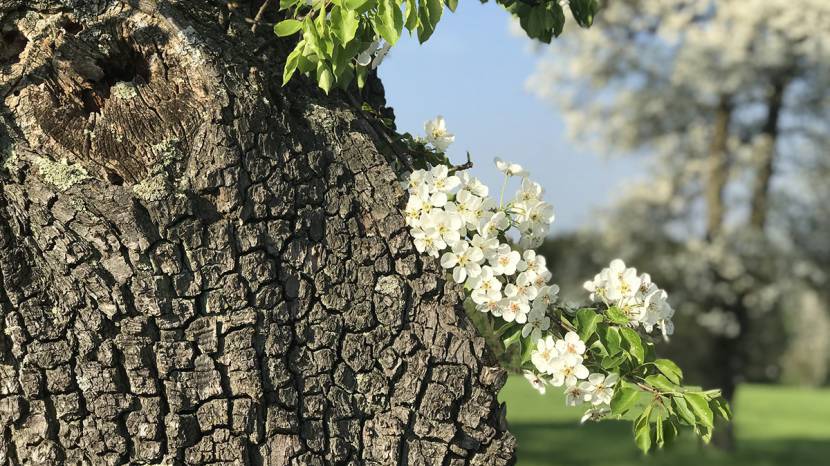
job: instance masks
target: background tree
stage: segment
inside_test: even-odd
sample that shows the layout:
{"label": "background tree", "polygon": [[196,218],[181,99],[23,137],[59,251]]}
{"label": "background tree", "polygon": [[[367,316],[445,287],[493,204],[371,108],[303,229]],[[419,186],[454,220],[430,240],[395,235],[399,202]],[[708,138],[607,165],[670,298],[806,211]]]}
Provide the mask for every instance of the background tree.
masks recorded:
{"label": "background tree", "polygon": [[[803,174],[806,166],[826,166],[830,99],[826,91],[830,78],[830,3],[815,0],[699,1],[610,1],[592,29],[561,41],[528,82],[532,91],[566,109],[569,124],[579,139],[592,141],[605,152],[642,154],[650,157],[652,171],[648,179],[625,194],[603,226],[602,244],[627,248],[626,261],[653,272],[673,297],[680,295],[679,313],[709,330],[709,342],[678,346],[700,350],[699,374],[709,384],[721,387],[730,399],[739,381],[777,379],[786,362],[768,366],[758,352],[786,353],[786,344],[799,345],[792,322],[809,321],[819,329],[827,329],[826,281],[827,257],[816,244],[825,226],[826,184]],[[809,306],[803,303],[806,292],[817,298]],[[826,368],[826,359],[812,355],[808,357]],[[801,209],[796,217],[790,209],[797,204]]]}

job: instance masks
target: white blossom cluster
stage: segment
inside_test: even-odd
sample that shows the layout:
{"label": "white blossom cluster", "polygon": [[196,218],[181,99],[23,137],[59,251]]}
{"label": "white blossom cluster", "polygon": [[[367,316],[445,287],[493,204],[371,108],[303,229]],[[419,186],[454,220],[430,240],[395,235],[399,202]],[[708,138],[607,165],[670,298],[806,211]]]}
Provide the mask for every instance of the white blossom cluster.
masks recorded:
{"label": "white blossom cluster", "polygon": [[639,324],[648,332],[652,331],[655,326],[659,327],[665,337],[673,334],[674,326],[672,319],[675,311],[668,302],[666,292],[655,285],[648,273],[638,274],[635,268],[626,267],[625,263],[619,259],[615,259],[590,281],[585,282],[584,288],[590,292],[590,299],[595,302],[602,302],[609,306],[614,306],[621,310],[630,320],[631,324],[635,326]]}
{"label": "white blossom cluster", "polygon": [[[586,345],[575,332],[569,332],[560,340],[547,333],[552,326],[548,312],[558,299],[559,287],[549,283],[551,276],[544,257],[536,254],[534,248],[541,245],[553,220],[552,207],[542,200],[543,190],[520,165],[496,159],[496,166],[505,176],[505,185],[511,177],[521,177],[521,186],[513,199],[505,202],[502,194],[497,204],[489,195],[489,188],[465,172],[452,172],[445,164],[413,171],[405,184],[410,196],[404,214],[418,252],[440,259],[441,266],[451,272],[454,281],[463,284],[477,310],[523,326],[520,333],[525,345],[536,345],[530,355],[531,361],[538,373],[526,371],[525,376],[541,394],[547,384],[565,389],[567,405],[591,404],[582,421],[601,418],[610,412],[609,405],[619,378],[617,374],[591,373],[584,363]],[[665,301],[665,292],[653,286],[648,275],[636,276],[634,269],[626,269],[621,261],[615,261],[610,268],[598,274],[591,286],[592,299],[613,300],[615,305],[638,306],[637,321],[649,330],[657,325],[670,334],[671,309]],[[444,151],[454,140],[441,116],[425,124],[426,141],[439,151]],[[517,249],[508,240],[508,233],[514,229],[518,232]]]}
{"label": "white blossom cluster", "polygon": [[[410,197],[405,210],[406,223],[410,226],[415,246],[418,251],[440,259],[441,266],[451,271],[454,281],[465,284],[478,311],[487,312],[508,322],[523,324],[522,335],[535,341],[551,324],[546,310],[557,300],[559,286],[547,283],[551,277],[544,258],[530,248],[538,246],[546,235],[553,217],[551,206],[540,199],[543,193],[541,186],[527,178],[527,173],[519,166],[497,160],[497,164],[507,177],[522,176],[521,187],[513,200],[499,205],[489,197],[489,189],[477,179],[465,173],[453,174],[443,164],[427,170],[416,170],[410,174],[407,184]],[[524,249],[521,253],[507,242],[507,231],[515,227],[519,233],[519,245]]]}
{"label": "white blossom cluster", "polygon": [[587,367],[583,364],[586,345],[575,332],[568,332],[561,340],[549,335],[537,341],[535,349],[531,355],[531,361],[540,375],[526,371],[525,376],[540,393],[544,394],[546,384],[565,388],[567,406],[577,406],[588,402],[593,406],[586,412],[582,421],[601,418],[610,411],[609,405],[614,392],[614,388],[619,379],[617,374],[590,373]]}

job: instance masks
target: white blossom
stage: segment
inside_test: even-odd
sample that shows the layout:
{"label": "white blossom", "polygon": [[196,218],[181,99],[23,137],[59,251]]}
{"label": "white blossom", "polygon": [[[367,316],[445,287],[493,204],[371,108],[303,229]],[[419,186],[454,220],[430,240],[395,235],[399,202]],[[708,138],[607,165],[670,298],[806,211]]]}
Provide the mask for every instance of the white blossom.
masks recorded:
{"label": "white blossom", "polygon": [[532,387],[542,395],[546,394],[546,387],[545,389],[546,382],[536,374],[530,371],[524,370],[524,376],[528,381]]}
{"label": "white blossom", "polygon": [[588,380],[580,384],[581,389],[585,393],[584,400],[589,401],[594,405],[609,404],[613,396],[613,388],[619,380],[619,376],[615,373],[606,375],[598,373],[593,373],[588,376]]}
{"label": "white blossom", "polygon": [[585,400],[586,393],[582,387],[584,384],[584,382],[580,384],[576,384],[566,388],[565,392],[566,396],[566,406],[577,406],[583,403]]}
{"label": "white blossom", "polygon": [[549,374],[553,372],[558,364],[562,364],[559,360],[559,354],[556,348],[555,340],[549,334],[547,337],[537,340],[534,350],[531,354],[531,361],[539,372],[545,374]]}
{"label": "white blossom", "polygon": [[521,324],[525,323],[527,320],[527,315],[531,309],[526,301],[518,297],[511,297],[509,298],[502,298],[502,318],[507,322],[514,322]]}
{"label": "white blossom", "polygon": [[485,265],[481,268],[481,272],[478,276],[471,278],[468,282],[472,289],[471,294],[471,298],[475,304],[484,304],[488,302],[500,300],[502,297],[501,292],[502,282],[495,277],[490,266]]}
{"label": "white blossom", "polygon": [[484,259],[481,250],[476,247],[470,245],[467,241],[459,240],[452,245],[452,250],[441,255],[441,266],[447,269],[452,269],[452,276],[456,283],[463,283],[469,277],[477,277],[481,272],[481,264]]}
{"label": "white blossom", "polygon": [[494,161],[498,170],[508,176],[527,176],[528,174],[521,165],[515,163],[505,162],[500,158],[496,157]]}
{"label": "white blossom", "polygon": [[492,267],[495,274],[498,275],[513,275],[515,271],[521,256],[517,251],[513,251],[508,244],[501,244],[499,247],[497,252],[493,258],[488,261]]}
{"label": "white blossom", "polygon": [[447,131],[445,121],[443,117],[439,115],[435,119],[427,121],[424,126],[426,134],[426,140],[435,147],[438,151],[446,151],[450,144],[454,143],[455,136]]}
{"label": "white blossom", "polygon": [[545,310],[537,308],[532,308],[528,313],[527,318],[527,322],[522,329],[522,337],[531,341],[535,341],[541,338],[543,332],[550,328],[550,318],[546,315]]}

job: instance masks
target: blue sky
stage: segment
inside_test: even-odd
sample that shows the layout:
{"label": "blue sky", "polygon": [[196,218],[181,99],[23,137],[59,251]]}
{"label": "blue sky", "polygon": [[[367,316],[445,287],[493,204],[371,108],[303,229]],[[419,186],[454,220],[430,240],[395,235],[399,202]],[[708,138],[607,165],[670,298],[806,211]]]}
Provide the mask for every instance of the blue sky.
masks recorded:
{"label": "blue sky", "polygon": [[567,138],[564,123],[556,108],[525,91],[524,82],[533,71],[538,56],[529,50],[527,39],[511,36],[508,26],[508,14],[494,3],[481,4],[461,1],[455,14],[446,11],[433,37],[421,47],[415,38],[403,37],[384,61],[379,72],[385,86],[388,103],[394,108],[399,131],[423,136],[423,122],[440,113],[446,118],[449,130],[456,135],[456,143],[448,150],[455,163],[464,162],[466,151],[470,150],[475,166],[471,172],[496,191],[503,181],[491,161],[497,156],[519,163],[529,169],[533,178],[545,187],[547,199],[554,207],[556,219],[551,231],[555,233],[591,224],[593,211],[614,197],[613,192],[623,178],[636,176],[636,164],[631,158],[609,159],[589,152]]}

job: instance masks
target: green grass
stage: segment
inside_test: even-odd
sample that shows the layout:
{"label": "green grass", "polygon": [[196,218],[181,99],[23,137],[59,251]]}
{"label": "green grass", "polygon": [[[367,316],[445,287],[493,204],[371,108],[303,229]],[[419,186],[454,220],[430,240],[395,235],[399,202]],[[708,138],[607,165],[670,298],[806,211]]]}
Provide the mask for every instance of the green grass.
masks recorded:
{"label": "green grass", "polygon": [[731,454],[703,447],[690,435],[682,436],[671,449],[655,452],[644,458],[636,449],[628,422],[608,421],[578,425],[583,410],[565,407],[563,398],[556,389],[549,389],[546,396],[539,396],[521,376],[512,376],[502,391],[500,399],[507,402],[510,429],[518,439],[518,466],[748,466],[830,466],[830,391],[776,386],[746,385],[739,390],[734,408],[736,417],[737,450]]}

